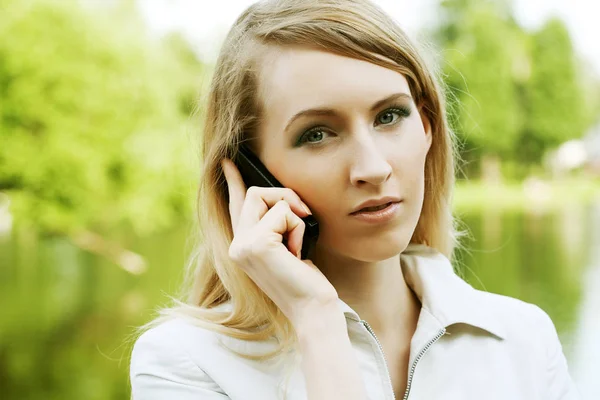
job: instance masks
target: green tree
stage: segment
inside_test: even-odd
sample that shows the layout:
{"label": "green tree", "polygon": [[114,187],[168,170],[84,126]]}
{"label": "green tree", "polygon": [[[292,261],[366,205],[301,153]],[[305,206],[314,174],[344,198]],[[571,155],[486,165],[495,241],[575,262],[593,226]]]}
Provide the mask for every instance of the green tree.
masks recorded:
{"label": "green tree", "polygon": [[524,79],[527,70],[525,48],[522,40],[523,32],[513,21],[508,4],[496,1],[448,0],[442,2],[443,21],[435,35],[444,55],[443,65],[455,129],[464,144],[463,157],[474,167],[469,172],[476,173],[480,158],[497,159],[510,156],[520,135],[524,116],[519,100],[518,82]]}
{"label": "green tree", "polygon": [[103,233],[128,225],[137,233],[147,233],[171,226],[190,215],[194,198],[195,170],[194,146],[190,146],[189,114],[203,75],[203,68],[185,42],[174,34],[161,41],[153,38],[135,14],[130,2],[121,7],[98,6],[85,9],[77,2],[53,0],[3,0],[0,16],[0,122],[0,190],[10,196],[12,212],[18,224],[27,224],[44,233],[73,235],[85,230]]}
{"label": "green tree", "polygon": [[525,99],[524,106],[528,112],[524,131],[518,149],[519,158],[523,162],[539,162],[545,150],[556,146],[570,139],[581,137],[586,127],[586,110],[583,102],[584,94],[576,73],[577,69],[576,58],[569,34],[561,20],[551,19],[537,32],[531,36],[531,76],[525,87]]}

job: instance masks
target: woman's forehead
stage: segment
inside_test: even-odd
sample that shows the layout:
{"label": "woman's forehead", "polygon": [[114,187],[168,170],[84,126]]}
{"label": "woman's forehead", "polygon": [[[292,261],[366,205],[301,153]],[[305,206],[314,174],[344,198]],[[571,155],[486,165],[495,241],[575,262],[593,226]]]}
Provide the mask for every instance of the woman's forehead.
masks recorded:
{"label": "woman's forehead", "polygon": [[275,117],[279,119],[287,119],[303,109],[320,107],[370,109],[373,104],[386,97],[396,93],[404,93],[410,96],[410,88],[406,79],[401,73],[366,61],[308,48],[276,49],[262,67],[260,82],[260,95],[265,117]]}

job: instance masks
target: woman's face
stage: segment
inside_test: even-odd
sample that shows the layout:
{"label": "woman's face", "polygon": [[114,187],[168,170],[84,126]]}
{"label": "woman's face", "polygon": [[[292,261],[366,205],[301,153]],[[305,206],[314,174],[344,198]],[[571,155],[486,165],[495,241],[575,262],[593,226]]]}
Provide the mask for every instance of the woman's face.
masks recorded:
{"label": "woman's face", "polygon": [[[392,257],[405,249],[414,231],[422,208],[424,192],[424,164],[431,142],[430,123],[421,115],[412,98],[408,83],[402,74],[368,62],[307,48],[275,48],[262,67],[259,94],[263,107],[263,117],[258,132],[257,153],[264,164],[283,185],[294,190],[309,207],[320,225],[319,249],[363,261],[378,261]],[[349,214],[363,202],[392,195],[401,199],[398,211],[393,219],[383,223],[367,223]]]}

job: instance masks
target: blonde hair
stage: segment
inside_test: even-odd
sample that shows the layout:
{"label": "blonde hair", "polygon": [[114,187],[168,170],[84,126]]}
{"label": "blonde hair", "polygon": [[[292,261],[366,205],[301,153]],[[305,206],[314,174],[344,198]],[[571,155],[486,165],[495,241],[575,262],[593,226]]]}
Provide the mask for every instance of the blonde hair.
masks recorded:
{"label": "blonde hair", "polygon": [[[224,177],[219,164],[224,157],[233,158],[239,144],[255,132],[262,111],[258,101],[260,64],[269,48],[273,46],[307,46],[370,62],[403,74],[409,83],[412,96],[430,122],[432,133],[432,142],[425,164],[425,192],[423,208],[410,243],[425,243],[451,258],[458,237],[451,211],[451,195],[454,184],[455,141],[447,122],[443,90],[433,71],[427,65],[407,36],[388,15],[368,0],[267,0],[253,4],[241,14],[229,32],[221,48],[203,110],[203,139],[201,145],[202,173],[197,200],[197,213],[200,233],[196,250],[190,259],[184,299],[175,301],[173,306],[162,309],[158,318],[141,328],[146,329],[172,317],[185,317],[204,327],[232,338],[258,342],[275,336],[279,345],[275,351],[259,355],[236,353],[249,359],[265,360],[290,350],[295,345],[295,334],[289,322],[276,306],[241,269],[232,264],[227,251],[233,238]],[[231,299],[233,307],[230,312],[214,308]]]}

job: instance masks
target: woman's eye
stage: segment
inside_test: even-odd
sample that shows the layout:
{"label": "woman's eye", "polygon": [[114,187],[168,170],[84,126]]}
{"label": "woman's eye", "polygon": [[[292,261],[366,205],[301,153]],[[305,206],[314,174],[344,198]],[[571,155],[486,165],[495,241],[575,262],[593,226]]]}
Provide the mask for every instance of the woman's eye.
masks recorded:
{"label": "woman's eye", "polygon": [[306,141],[311,142],[315,142],[323,138],[323,132],[318,130],[316,130],[314,131],[308,132],[306,136]]}
{"label": "woman's eye", "polygon": [[[410,116],[410,108],[402,106],[395,106],[395,107],[387,109],[376,117],[376,125],[394,125],[402,119]],[[327,134],[327,130],[322,126],[316,126],[304,132],[299,138],[296,143],[296,146],[300,146],[306,143],[316,146],[321,144],[324,140],[324,136]]]}
{"label": "woman's eye", "polygon": [[323,140],[325,133],[322,127],[315,127],[305,132],[298,140],[297,145],[301,145],[305,143],[315,144],[319,144]]}
{"label": "woman's eye", "polygon": [[379,121],[380,122],[383,124],[389,124],[393,122],[394,122],[394,113],[392,112],[386,112],[380,116]]}
{"label": "woman's eye", "polygon": [[408,117],[410,114],[410,110],[407,108],[393,108],[386,110],[377,116],[377,122],[384,125],[390,125],[395,123],[401,118]]}

